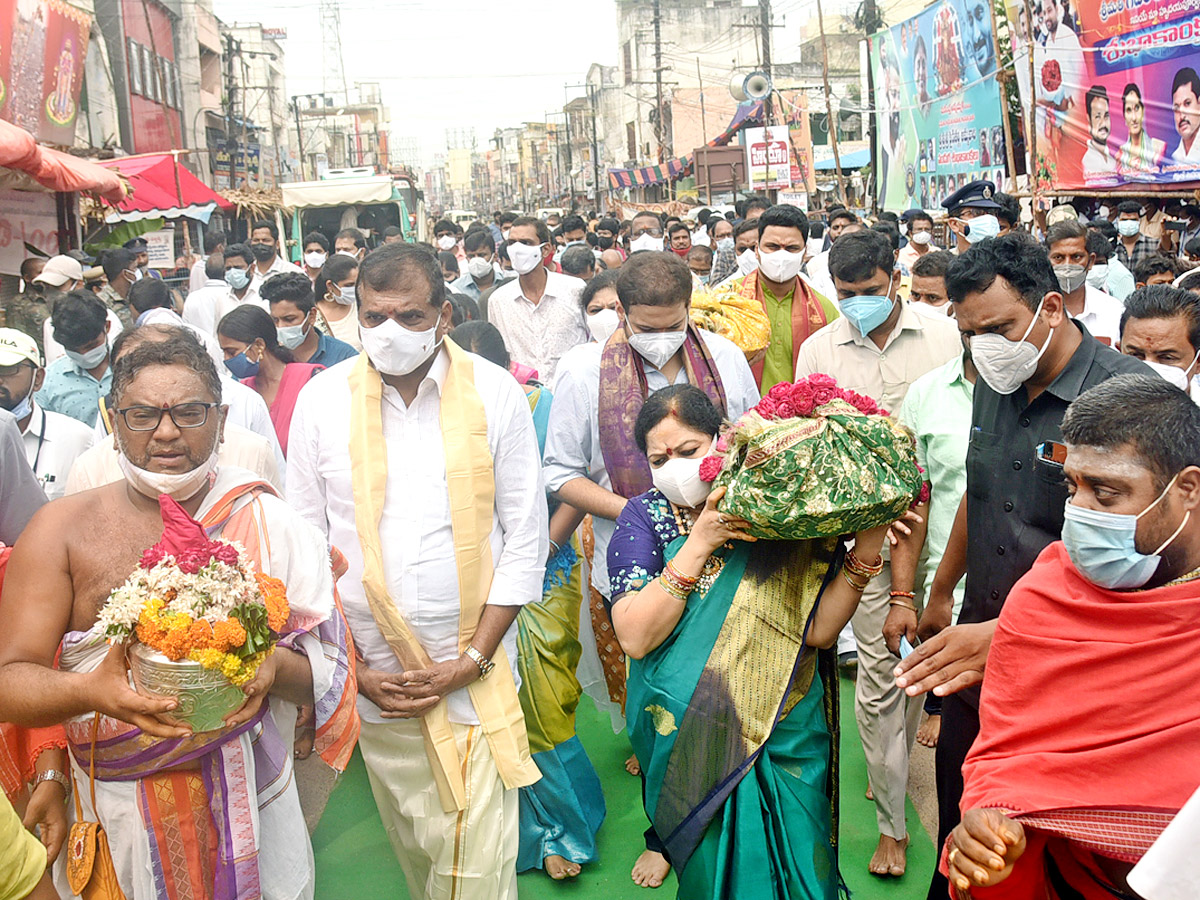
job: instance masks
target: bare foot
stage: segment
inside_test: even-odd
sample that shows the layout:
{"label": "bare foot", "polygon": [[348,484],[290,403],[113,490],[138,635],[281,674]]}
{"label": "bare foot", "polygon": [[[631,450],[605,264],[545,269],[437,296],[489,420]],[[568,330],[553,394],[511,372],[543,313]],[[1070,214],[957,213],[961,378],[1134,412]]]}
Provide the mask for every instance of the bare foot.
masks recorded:
{"label": "bare foot", "polygon": [[873,791],[869,782],[866,790],[865,795],[867,800],[873,801],[874,799]]}
{"label": "bare foot", "polygon": [[625,769],[630,775],[639,776],[642,772],[637,756],[634,754],[627,759],[625,763]]}
{"label": "bare foot", "polygon": [[582,870],[580,865],[555,854],[546,856],[544,860],[544,867],[546,872],[552,879],[560,881],[578,876]]}
{"label": "bare foot", "polygon": [[315,740],[315,716],[313,706],[309,705],[299,706],[295,731],[294,758],[298,760],[307,759],[313,751]]}
{"label": "bare foot", "polygon": [[908,837],[901,840],[897,840],[888,836],[881,835],[877,848],[869,864],[869,871],[873,874],[881,876],[894,877],[902,876],[906,869],[906,852],[909,841]]}
{"label": "bare foot", "polygon": [[941,722],[941,715],[929,715],[920,726],[916,737],[916,741],[923,746],[931,748],[936,748],[940,736]]}
{"label": "bare foot", "polygon": [[643,887],[656,888],[662,885],[671,868],[665,857],[660,853],[646,849],[636,861],[632,870],[631,877],[635,884]]}

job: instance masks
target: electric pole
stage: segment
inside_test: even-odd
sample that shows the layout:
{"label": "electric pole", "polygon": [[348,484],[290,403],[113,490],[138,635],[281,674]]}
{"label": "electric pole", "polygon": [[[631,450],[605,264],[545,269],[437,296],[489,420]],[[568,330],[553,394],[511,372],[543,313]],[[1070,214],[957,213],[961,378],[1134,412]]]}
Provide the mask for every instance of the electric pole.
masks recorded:
{"label": "electric pole", "polygon": [[[770,0],[759,0],[759,9],[762,71],[770,81],[772,74],[771,49],[771,15]],[[772,115],[772,91],[769,91],[763,101],[763,111],[764,127],[770,127]]]}
{"label": "electric pole", "polygon": [[655,52],[655,64],[656,107],[655,126],[658,162],[662,163],[664,159],[664,142],[662,62],[661,25],[660,0],[654,0],[653,7],[653,21]]}

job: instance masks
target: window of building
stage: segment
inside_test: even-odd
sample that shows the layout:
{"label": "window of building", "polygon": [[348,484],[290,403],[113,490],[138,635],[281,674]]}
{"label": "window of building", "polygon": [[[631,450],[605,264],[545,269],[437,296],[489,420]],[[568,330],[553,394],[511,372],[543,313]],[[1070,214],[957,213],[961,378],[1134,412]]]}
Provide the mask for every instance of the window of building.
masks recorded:
{"label": "window of building", "polygon": [[626,123],[627,153],[627,158],[633,160],[637,158],[637,151],[636,128],[634,121]]}
{"label": "window of building", "polygon": [[141,45],[143,69],[143,80],[146,87],[145,96],[156,102],[160,102],[160,92],[153,59],[153,54],[148,46]]}
{"label": "window of building", "polygon": [[633,60],[632,45],[631,41],[626,41],[623,46],[624,82],[627,86],[632,83],[634,79],[633,74]]}
{"label": "window of building", "polygon": [[144,90],[142,75],[142,66],[140,46],[130,37],[127,41],[127,61],[129,73],[130,89],[132,94],[143,94]]}

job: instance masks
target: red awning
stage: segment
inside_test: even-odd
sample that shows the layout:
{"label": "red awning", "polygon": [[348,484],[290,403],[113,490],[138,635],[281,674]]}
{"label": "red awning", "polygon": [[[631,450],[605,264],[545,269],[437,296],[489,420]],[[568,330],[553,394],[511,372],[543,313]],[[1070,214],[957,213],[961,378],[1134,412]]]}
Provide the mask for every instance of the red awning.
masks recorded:
{"label": "red awning", "polygon": [[114,203],[122,200],[126,193],[124,185],[116,173],[92,162],[39,145],[30,133],[9,122],[0,119],[0,166],[24,172],[44,187],[57,192],[92,192]]}
{"label": "red awning", "polygon": [[109,217],[110,221],[135,221],[147,218],[174,218],[185,216],[206,222],[216,208],[233,209],[233,204],[209,188],[187,169],[178,163],[177,157],[169,152],[117,158],[103,161],[102,165],[118,171],[128,179],[132,194],[116,205],[115,215]]}

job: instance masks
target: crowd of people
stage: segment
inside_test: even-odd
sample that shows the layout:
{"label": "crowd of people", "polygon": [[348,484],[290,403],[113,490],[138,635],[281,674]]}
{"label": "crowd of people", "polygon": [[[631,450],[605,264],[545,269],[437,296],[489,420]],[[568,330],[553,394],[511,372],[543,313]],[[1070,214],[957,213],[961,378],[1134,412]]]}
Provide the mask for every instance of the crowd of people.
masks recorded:
{"label": "crowd of people", "polygon": [[[928,210],[865,216],[832,204],[819,216],[754,197],[727,214],[533,217],[497,212],[488,223],[433,222],[430,245],[347,230],[305,235],[293,265],[272,222],[254,222],[246,242],[215,233],[180,293],[155,275],[136,239],[86,271],[77,255],[27,262],[0,336],[0,856],[0,898],[90,896],[100,878],[128,899],[313,897],[314,860],[304,823],[320,817],[317,768],[343,770],[356,745],[411,897],[515,898],[518,872],[542,869],[552,880],[586,879],[606,812],[601,780],[576,732],[575,712],[585,690],[629,739],[648,824],[631,880],[657,889],[675,872],[679,897],[837,898],[848,866],[888,879],[908,872],[906,798],[914,742],[936,748],[939,859],[928,897],[1176,899],[1200,890],[1184,858],[1164,863],[1151,848],[1200,785],[1194,640],[1200,636],[1200,412],[1200,207],[1125,200],[1089,219],[1065,205],[1025,223],[1017,201],[976,180]],[[889,410],[911,435],[927,489],[903,519],[832,539],[762,541],[699,473],[727,425],[807,376],[824,376]],[[98,612],[163,532],[159,498],[167,494],[212,536],[240,542],[261,572],[285,584],[293,615],[222,730],[196,734],[174,717],[177,701],[136,692],[127,673],[129,646],[108,640]],[[771,336],[753,351],[693,324],[690,305],[702,293],[722,292],[760,306]],[[864,790],[877,808],[878,844],[869,860],[838,855],[838,790]],[[839,783],[838,677],[855,679],[854,712],[869,783]]]}

